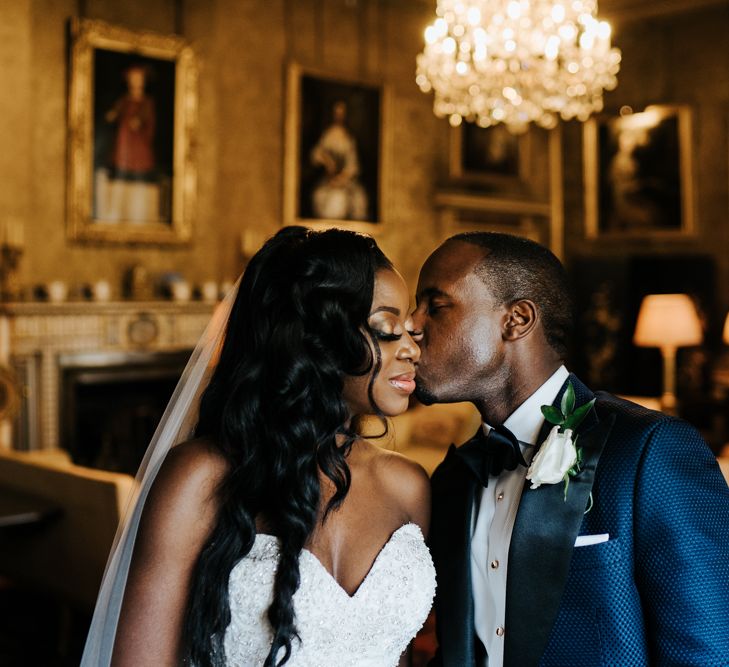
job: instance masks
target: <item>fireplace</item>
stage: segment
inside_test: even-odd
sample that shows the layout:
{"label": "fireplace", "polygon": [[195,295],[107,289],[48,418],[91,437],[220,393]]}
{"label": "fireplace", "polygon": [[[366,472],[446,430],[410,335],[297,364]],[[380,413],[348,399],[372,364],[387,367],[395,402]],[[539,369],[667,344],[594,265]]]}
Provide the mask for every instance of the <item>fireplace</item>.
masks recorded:
{"label": "fireplace", "polygon": [[70,452],[73,461],[77,464],[131,474],[135,473],[187,361],[190,350],[176,352],[140,352],[61,355],[59,359],[61,384],[60,399],[60,446]]}
{"label": "fireplace", "polygon": [[18,379],[21,409],[11,423],[5,421],[0,429],[0,447],[20,449],[67,449],[76,463],[129,472],[135,470],[189,356],[212,314],[212,304],[197,302],[122,302],[110,303],[70,302],[61,304],[41,303],[5,304],[0,311],[0,363],[12,367]]}

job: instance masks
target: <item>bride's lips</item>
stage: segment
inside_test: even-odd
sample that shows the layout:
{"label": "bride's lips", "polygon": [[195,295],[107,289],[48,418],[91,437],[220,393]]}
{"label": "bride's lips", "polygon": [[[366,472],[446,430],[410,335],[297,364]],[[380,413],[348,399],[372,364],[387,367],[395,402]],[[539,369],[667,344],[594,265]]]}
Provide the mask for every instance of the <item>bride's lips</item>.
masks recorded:
{"label": "bride's lips", "polygon": [[415,375],[413,372],[409,372],[390,378],[389,383],[397,389],[406,393],[412,393],[415,389]]}

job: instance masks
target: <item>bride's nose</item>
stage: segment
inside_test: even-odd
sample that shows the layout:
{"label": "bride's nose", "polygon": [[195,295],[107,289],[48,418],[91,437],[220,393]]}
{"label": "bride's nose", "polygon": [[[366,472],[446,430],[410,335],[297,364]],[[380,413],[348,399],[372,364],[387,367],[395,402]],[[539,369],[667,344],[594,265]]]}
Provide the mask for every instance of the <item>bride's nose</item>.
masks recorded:
{"label": "bride's nose", "polygon": [[398,351],[397,359],[405,360],[409,359],[416,364],[420,357],[420,348],[415,340],[415,333],[407,330],[401,339],[401,345]]}

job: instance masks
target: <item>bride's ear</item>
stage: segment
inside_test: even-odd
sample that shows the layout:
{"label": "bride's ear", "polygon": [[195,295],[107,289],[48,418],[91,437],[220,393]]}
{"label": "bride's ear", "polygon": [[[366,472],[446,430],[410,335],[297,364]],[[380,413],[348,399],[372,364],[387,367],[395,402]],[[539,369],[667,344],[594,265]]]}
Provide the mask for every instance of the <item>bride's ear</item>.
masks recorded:
{"label": "bride's ear", "polygon": [[531,301],[527,299],[522,299],[511,303],[508,307],[502,330],[502,335],[504,340],[516,340],[522,338],[530,333],[534,328],[538,320],[538,311],[536,305]]}

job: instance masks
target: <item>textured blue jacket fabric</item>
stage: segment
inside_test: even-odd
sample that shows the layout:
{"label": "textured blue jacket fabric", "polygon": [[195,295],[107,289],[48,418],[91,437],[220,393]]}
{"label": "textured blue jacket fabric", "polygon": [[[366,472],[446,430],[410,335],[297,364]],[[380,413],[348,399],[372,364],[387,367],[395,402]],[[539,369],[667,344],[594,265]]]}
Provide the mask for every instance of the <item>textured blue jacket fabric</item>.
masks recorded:
{"label": "textured blue jacket fabric", "polygon": [[[562,484],[524,490],[510,546],[506,610],[505,667],[567,667],[669,665],[729,666],[729,490],[713,455],[696,430],[688,423],[599,392],[591,419],[578,430],[587,454],[585,469],[575,480],[582,480],[569,504],[561,500]],[[453,449],[433,477],[433,519],[430,542],[439,577],[435,608],[440,648],[433,664],[463,667],[475,664],[482,648],[473,631],[473,602],[470,581],[470,516],[476,483]],[[610,534],[608,542],[573,548],[576,535]],[[594,395],[572,375],[579,406]],[[585,501],[592,492],[592,509],[585,514]]]}

